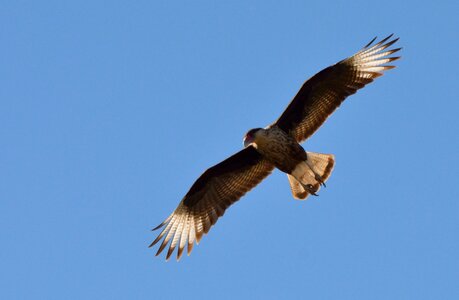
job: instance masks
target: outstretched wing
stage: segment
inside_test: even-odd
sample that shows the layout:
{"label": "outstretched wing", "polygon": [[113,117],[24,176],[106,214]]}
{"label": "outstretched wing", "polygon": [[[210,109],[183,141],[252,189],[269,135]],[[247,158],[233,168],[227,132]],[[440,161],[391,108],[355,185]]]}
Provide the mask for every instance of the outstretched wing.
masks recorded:
{"label": "outstretched wing", "polygon": [[156,255],[160,254],[171,240],[171,242],[166,257],[167,261],[178,244],[177,259],[179,261],[186,243],[188,246],[188,256],[193,248],[195,239],[198,244],[203,235],[207,233],[212,225],[214,225],[219,217],[223,215],[226,209],[259,183],[273,171],[273,165],[265,160],[251,145],[227,159],[205,171],[192,186],[173,213],[154,230],[164,227],[162,231],[149,247],[151,247],[162,239],[163,240]]}
{"label": "outstretched wing", "polygon": [[392,34],[376,44],[372,45],[376,38],[354,55],[335,64],[321,71],[305,82],[297,94],[280,117],[274,124],[293,136],[300,142],[305,140],[314,133],[344,100],[348,96],[354,94],[358,89],[362,88],[379,76],[383,75],[383,71],[391,69],[395,67],[387,64],[401,57],[390,57],[390,55],[400,50],[400,48],[384,51],[387,48],[394,44],[398,39],[389,40],[392,36]]}

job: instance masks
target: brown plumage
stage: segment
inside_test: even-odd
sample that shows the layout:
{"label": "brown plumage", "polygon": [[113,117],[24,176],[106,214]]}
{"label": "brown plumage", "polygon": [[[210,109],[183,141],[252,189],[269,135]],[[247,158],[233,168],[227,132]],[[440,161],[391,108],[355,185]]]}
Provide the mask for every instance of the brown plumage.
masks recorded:
{"label": "brown plumage", "polygon": [[400,58],[389,56],[402,48],[385,50],[399,39],[389,41],[392,35],[373,45],[375,39],[354,55],[335,64],[321,71],[305,82],[297,94],[277,121],[265,129],[259,128],[249,130],[244,139],[245,148],[227,159],[205,171],[192,186],[173,213],[155,229],[163,228],[150,247],[163,240],[156,254],[160,254],[170,243],[166,258],[169,258],[178,245],[177,260],[180,258],[187,244],[189,255],[196,240],[198,244],[202,237],[225,211],[232,204],[264,179],[276,168],[287,173],[293,196],[297,199],[304,199],[310,194],[314,195],[330,176],[335,163],[333,155],[307,152],[298,144],[313,134],[343,101],[347,97],[382,75],[382,72],[395,67],[386,64]]}
{"label": "brown plumage", "polygon": [[195,240],[199,243],[203,234],[206,234],[219,217],[222,216],[227,208],[260,182],[272,172],[274,166],[266,161],[254,148],[250,146],[242,150],[220,163],[210,168],[204,172],[192,186],[189,191],[182,200],[176,210],[162,223],[153,230],[166,226],[156,239],[150,246],[154,246],[164,235],[165,237],[157,253],[160,254],[169,241],[172,240],[167,256],[167,260],[177,245],[180,239],[178,254],[177,258],[179,259],[186,244],[188,244],[188,255],[191,251]]}

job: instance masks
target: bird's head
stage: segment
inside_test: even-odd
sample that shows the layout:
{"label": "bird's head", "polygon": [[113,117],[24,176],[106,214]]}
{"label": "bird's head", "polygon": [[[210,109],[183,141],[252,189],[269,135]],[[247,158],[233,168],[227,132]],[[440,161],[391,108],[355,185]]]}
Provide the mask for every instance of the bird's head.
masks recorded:
{"label": "bird's head", "polygon": [[243,140],[244,146],[245,147],[247,147],[256,141],[257,133],[263,128],[256,128],[248,131],[245,135]]}

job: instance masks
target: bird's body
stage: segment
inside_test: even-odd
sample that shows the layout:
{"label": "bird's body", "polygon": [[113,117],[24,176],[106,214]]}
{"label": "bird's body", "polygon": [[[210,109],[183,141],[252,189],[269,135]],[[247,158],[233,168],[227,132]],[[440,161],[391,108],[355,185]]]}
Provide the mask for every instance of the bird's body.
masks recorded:
{"label": "bird's body", "polygon": [[301,162],[307,160],[307,154],[301,145],[291,136],[275,125],[274,126],[270,126],[264,129],[260,129],[255,132],[253,140],[249,144],[245,143],[247,146],[251,144],[265,159],[271,163],[278,169],[285,173],[291,174],[297,165]]}
{"label": "bird's body", "polygon": [[164,228],[149,247],[163,239],[156,255],[160,254],[170,242],[166,258],[167,260],[178,245],[177,258],[179,260],[187,244],[189,255],[195,242],[199,243],[201,239],[224,213],[226,209],[264,179],[276,168],[287,174],[294,199],[304,199],[310,194],[314,195],[330,176],[335,163],[334,155],[306,152],[300,144],[314,133],[343,101],[345,98],[383,74],[382,72],[395,67],[386,64],[400,58],[389,56],[402,48],[385,50],[399,39],[388,41],[392,35],[373,45],[374,39],[359,52],[321,71],[306,81],[278,120],[265,128],[256,128],[248,131],[244,138],[244,149],[205,171],[191,187],[176,209],[167,219],[154,229]]}
{"label": "bird's body", "polygon": [[[261,128],[249,131],[244,138],[244,144],[246,147],[251,145],[270,163],[276,168],[289,175],[293,196],[297,199],[304,199],[309,194],[315,195],[321,185],[323,184],[330,174],[334,164],[334,160],[333,155],[318,154],[311,152],[307,153],[294,137],[282,130],[276,125],[271,125],[264,129]],[[313,160],[314,157],[321,163]],[[301,191],[295,192],[296,188]]]}

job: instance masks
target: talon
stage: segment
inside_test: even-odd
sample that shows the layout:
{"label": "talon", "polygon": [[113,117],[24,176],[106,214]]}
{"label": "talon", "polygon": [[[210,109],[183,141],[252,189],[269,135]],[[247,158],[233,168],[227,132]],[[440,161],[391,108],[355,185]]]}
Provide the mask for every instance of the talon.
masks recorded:
{"label": "talon", "polygon": [[304,187],[310,194],[314,196],[318,196],[319,195],[315,192],[318,190],[314,189],[314,188],[312,184],[306,184],[308,185],[304,185]]}
{"label": "talon", "polygon": [[322,186],[326,187],[326,185],[324,181],[320,175],[316,174],[315,175],[315,179],[319,182],[320,186]]}

